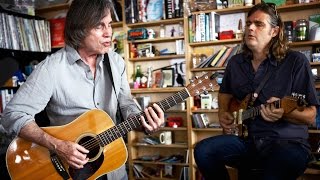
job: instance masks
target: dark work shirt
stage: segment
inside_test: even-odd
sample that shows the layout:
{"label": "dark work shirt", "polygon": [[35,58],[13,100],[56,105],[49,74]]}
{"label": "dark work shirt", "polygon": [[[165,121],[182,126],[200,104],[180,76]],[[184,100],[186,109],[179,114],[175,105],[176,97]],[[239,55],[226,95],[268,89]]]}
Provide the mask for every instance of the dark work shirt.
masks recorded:
{"label": "dark work shirt", "polygon": [[[309,62],[303,54],[295,51],[289,51],[282,62],[277,62],[273,56],[271,55],[262,62],[258,68],[257,72],[254,72],[251,61],[251,59],[246,59],[244,55],[240,54],[233,56],[228,63],[219,92],[223,93],[232,94],[237,100],[242,100],[249,94],[254,92],[264,78],[268,71],[272,71],[271,77],[268,80],[260,92],[258,97],[254,103],[254,106],[258,106],[265,103],[271,97],[275,97],[282,98],[286,96],[291,96],[292,93],[296,93],[305,95],[305,99],[309,106],[314,105],[319,105],[317,95]],[[307,125],[300,125],[292,123],[282,119],[276,122],[268,122],[263,120],[261,116],[256,116],[255,118],[248,121],[248,126],[249,136],[278,138],[285,139],[299,139],[306,140],[308,137],[308,130]]]}

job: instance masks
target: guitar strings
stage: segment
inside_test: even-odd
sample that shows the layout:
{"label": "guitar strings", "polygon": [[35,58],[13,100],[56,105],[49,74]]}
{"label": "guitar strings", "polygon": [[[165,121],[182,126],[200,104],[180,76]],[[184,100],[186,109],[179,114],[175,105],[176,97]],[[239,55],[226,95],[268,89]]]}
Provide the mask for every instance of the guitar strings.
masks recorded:
{"label": "guitar strings", "polygon": [[[99,142],[101,142],[106,145],[112,142],[125,134],[126,133],[121,134],[122,133],[117,129],[118,130],[114,129],[119,127],[117,126],[112,127],[106,131],[87,141],[81,144],[79,145],[81,145],[87,149],[90,150],[93,148],[99,148],[100,146]],[[188,97],[189,95],[185,89],[175,94],[172,96],[168,97],[161,101],[157,103],[155,104],[157,104],[165,110],[171,108],[172,106],[185,100],[182,96]],[[145,115],[146,116],[144,112],[139,112],[139,113],[130,118],[126,121],[123,122],[119,124],[119,126],[122,130],[124,130],[124,126],[129,133],[124,123],[129,123],[130,129],[134,129],[130,125],[134,125],[135,129],[136,128],[141,125],[140,120],[141,119],[136,117],[144,116],[146,119]],[[115,130],[115,134],[113,133],[107,133],[113,131],[111,130]],[[107,137],[111,137],[110,134],[114,137],[111,139]],[[109,136],[101,136],[99,135],[104,135],[102,134],[107,135]],[[134,118],[139,121],[135,121],[134,121],[133,117]],[[117,132],[120,133],[120,136],[117,135]],[[138,122],[138,126],[134,123]],[[182,100],[177,100],[179,99],[176,97],[178,97]]]}

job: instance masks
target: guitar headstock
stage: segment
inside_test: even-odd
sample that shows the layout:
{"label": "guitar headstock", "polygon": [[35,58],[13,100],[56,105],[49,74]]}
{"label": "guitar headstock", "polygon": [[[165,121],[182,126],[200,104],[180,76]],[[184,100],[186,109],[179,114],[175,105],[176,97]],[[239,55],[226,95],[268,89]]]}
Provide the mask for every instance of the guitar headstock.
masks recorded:
{"label": "guitar headstock", "polygon": [[199,77],[197,77],[192,80],[191,81],[191,82],[186,88],[191,96],[194,96],[199,95],[203,93],[205,93],[211,90],[212,92],[214,89],[214,87],[218,85],[216,78],[217,78],[218,74],[217,72],[213,73],[214,72],[209,72]]}
{"label": "guitar headstock", "polygon": [[281,100],[281,106],[284,110],[285,115],[286,114],[296,109],[299,111],[303,111],[305,106],[307,105],[306,101],[305,100],[305,95],[294,93],[292,93],[292,96],[286,96],[282,99]]}

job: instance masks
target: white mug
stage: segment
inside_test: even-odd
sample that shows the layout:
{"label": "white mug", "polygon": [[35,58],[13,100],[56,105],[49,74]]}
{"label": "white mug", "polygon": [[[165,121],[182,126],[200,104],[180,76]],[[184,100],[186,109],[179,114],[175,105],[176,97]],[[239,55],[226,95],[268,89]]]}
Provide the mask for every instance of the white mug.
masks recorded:
{"label": "white mug", "polygon": [[165,144],[167,145],[172,144],[172,135],[171,131],[162,131],[164,132],[160,133],[159,139],[161,144]]}

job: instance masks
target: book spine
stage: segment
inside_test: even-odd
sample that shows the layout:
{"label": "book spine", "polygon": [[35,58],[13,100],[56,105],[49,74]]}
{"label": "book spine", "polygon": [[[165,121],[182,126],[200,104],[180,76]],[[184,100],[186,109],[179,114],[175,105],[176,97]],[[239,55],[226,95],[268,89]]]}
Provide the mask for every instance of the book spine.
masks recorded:
{"label": "book spine", "polygon": [[200,13],[199,16],[199,24],[198,22],[199,26],[200,36],[200,41],[202,42],[206,40],[205,36],[206,32],[205,31],[206,29],[205,24],[206,26],[205,19],[205,15],[204,13]]}

